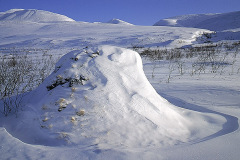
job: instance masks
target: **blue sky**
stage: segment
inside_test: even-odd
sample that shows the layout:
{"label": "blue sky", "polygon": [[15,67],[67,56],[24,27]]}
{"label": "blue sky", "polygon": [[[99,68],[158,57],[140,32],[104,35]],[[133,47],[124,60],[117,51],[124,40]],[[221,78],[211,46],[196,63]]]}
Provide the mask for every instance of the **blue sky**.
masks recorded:
{"label": "blue sky", "polygon": [[189,14],[208,13],[221,13],[235,11],[240,11],[240,0],[0,0],[0,12],[15,8],[28,9],[36,9],[45,10],[65,15],[77,21],[96,22],[105,22],[113,18],[118,18],[133,24],[140,25],[152,25],[156,22],[161,19],[166,18],[173,16]]}

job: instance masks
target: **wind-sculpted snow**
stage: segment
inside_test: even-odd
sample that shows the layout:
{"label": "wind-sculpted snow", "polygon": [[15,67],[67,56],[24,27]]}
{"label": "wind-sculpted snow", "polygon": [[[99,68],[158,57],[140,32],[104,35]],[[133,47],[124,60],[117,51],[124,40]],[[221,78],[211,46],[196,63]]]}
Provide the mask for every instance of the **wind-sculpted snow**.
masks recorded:
{"label": "wind-sculpted snow", "polygon": [[[216,115],[208,114],[203,115],[200,113],[179,108],[171,104],[157,93],[148,81],[143,71],[141,57],[135,52],[130,50],[117,47],[107,46],[92,48],[88,48],[73,51],[62,57],[56,65],[54,72],[34,91],[25,98],[29,101],[26,105],[28,109],[19,117],[22,122],[15,127],[13,125],[7,129],[11,133],[24,142],[34,144],[39,144],[52,146],[59,145],[75,145],[85,147],[93,145],[100,149],[135,147],[139,148],[146,147],[174,145],[205,137],[212,134],[221,129],[221,124],[225,122],[224,118]],[[204,131],[200,129],[204,127]]]}

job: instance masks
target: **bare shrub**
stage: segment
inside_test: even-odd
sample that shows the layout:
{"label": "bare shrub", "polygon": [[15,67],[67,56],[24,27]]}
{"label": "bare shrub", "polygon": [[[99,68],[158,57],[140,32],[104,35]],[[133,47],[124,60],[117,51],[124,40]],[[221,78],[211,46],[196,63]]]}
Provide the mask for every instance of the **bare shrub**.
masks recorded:
{"label": "bare shrub", "polygon": [[[200,76],[202,74],[207,74],[205,73],[212,74],[214,78],[216,75],[229,74],[227,75],[239,74],[240,70],[238,61],[239,59],[239,55],[240,42],[228,42],[212,43],[197,45],[194,47],[178,48],[170,49],[162,48],[152,49],[148,48],[143,50],[140,55],[147,58],[153,62],[152,78],[154,78],[156,73],[157,69],[161,69],[156,65],[163,64],[161,68],[164,67],[169,70],[168,76],[166,82],[168,83],[172,80],[174,76],[181,76],[184,74],[188,73],[192,76],[196,75]],[[205,36],[206,37],[210,36],[207,33]]]}
{"label": "bare shrub", "polygon": [[5,57],[2,57],[0,61],[0,99],[2,100],[3,104],[3,109],[0,111],[6,116],[11,112],[17,114],[18,111],[21,105],[22,97],[23,99],[23,94],[27,89],[29,84],[32,79],[32,76],[28,74],[31,72],[32,66],[32,61],[28,60],[26,56],[14,56],[9,58]]}
{"label": "bare shrub", "polygon": [[[6,116],[13,112],[17,116],[18,111],[23,106],[22,101],[25,93],[32,90],[42,83],[45,78],[53,71],[55,63],[58,58],[54,59],[53,60],[52,55],[47,55],[46,53],[38,59],[32,59],[34,57],[30,51],[26,50],[22,51],[18,51],[14,48],[14,54],[11,53],[0,56],[0,103],[3,105],[0,105],[0,112]],[[8,51],[6,48],[4,51]],[[13,50],[11,50],[11,48],[9,52]]]}

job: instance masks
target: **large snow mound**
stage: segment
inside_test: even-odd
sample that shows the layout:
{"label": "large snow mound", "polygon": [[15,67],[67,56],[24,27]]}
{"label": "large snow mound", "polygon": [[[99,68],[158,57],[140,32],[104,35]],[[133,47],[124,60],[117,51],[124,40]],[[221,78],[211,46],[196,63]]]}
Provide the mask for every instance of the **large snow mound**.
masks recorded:
{"label": "large snow mound", "polygon": [[50,22],[67,21],[74,21],[74,20],[63,15],[58,14],[46,11],[33,9],[12,9],[5,12],[1,12],[0,15],[0,21],[23,21],[40,22]]}
{"label": "large snow mound", "polygon": [[132,24],[119,19],[112,19],[107,22],[106,23],[114,24],[127,25],[134,25]]}
{"label": "large snow mound", "polygon": [[[7,131],[25,143],[37,144],[53,146],[54,145],[79,145],[83,147],[96,146],[102,149],[110,148],[141,147],[165,146],[178,144],[198,138],[202,138],[216,132],[217,124],[206,114],[202,115],[197,113],[176,107],[160,96],[151,85],[147,79],[143,71],[141,58],[137,52],[131,50],[110,46],[102,46],[94,48],[87,48],[80,50],[74,50],[62,57],[56,65],[54,72],[34,91],[30,95],[26,97],[26,104],[25,111],[19,115],[20,123],[6,127]],[[221,124],[223,121],[220,117],[214,116]],[[219,125],[220,130],[222,125]]]}
{"label": "large snow mound", "polygon": [[219,31],[231,29],[240,28],[240,11],[236,11],[238,12],[221,13],[211,14],[196,14],[179,16],[163,19],[154,24],[154,26],[166,26],[185,27],[189,27],[207,29],[217,31]]}

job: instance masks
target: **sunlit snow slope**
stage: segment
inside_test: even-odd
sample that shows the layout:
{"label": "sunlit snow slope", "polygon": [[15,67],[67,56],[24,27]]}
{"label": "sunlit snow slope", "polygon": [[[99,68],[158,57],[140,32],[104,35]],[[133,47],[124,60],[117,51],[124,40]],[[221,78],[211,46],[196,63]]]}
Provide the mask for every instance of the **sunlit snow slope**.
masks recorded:
{"label": "sunlit snow slope", "polygon": [[[105,23],[72,22],[71,19],[60,17],[57,14],[44,11],[34,10],[12,10],[5,12],[0,13],[0,47],[4,48],[7,47],[25,47],[27,46],[33,48],[47,48],[56,49],[69,47],[71,48],[101,45],[111,45],[125,47],[125,48],[132,47],[155,47],[159,46],[170,47],[179,47],[196,43],[196,38],[203,32],[207,32],[208,30],[178,27],[178,29],[170,27],[154,26],[119,25],[112,25]],[[55,22],[59,19],[62,20],[61,23]],[[35,23],[37,22],[42,21],[45,23]],[[5,19],[11,19],[8,21]]]}
{"label": "sunlit snow slope", "polygon": [[114,24],[127,25],[133,25],[129,23],[119,19],[112,19],[110,20],[106,23]]}
{"label": "sunlit snow slope", "polygon": [[5,12],[0,12],[0,21],[23,21],[40,22],[51,22],[68,21],[74,21],[74,20],[63,15],[58,14],[46,11],[41,10],[29,9],[12,9]]}
{"label": "sunlit snow slope", "polygon": [[206,29],[217,31],[219,31],[231,29],[240,28],[240,20],[239,22],[240,16],[240,11],[236,12],[225,13],[211,14],[199,14],[187,15],[179,16],[163,19],[154,24],[154,26],[166,26],[185,27],[190,27]]}

